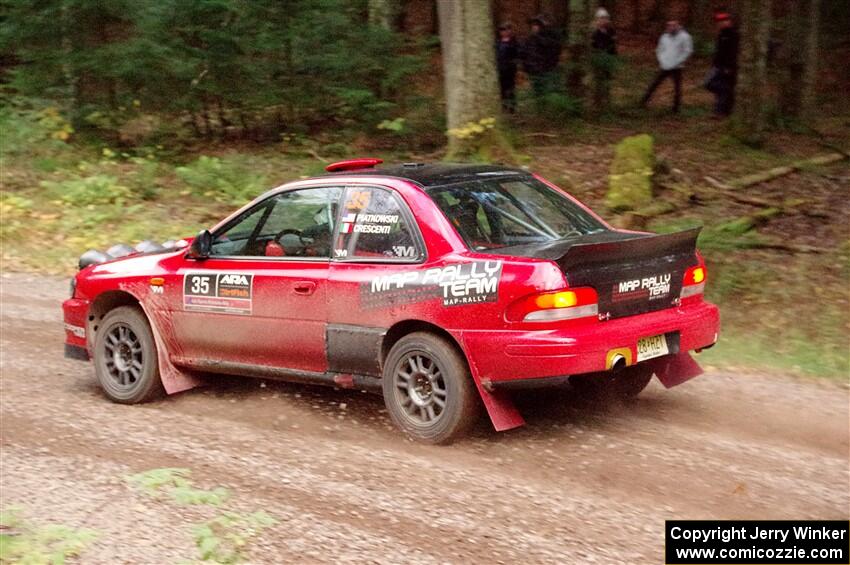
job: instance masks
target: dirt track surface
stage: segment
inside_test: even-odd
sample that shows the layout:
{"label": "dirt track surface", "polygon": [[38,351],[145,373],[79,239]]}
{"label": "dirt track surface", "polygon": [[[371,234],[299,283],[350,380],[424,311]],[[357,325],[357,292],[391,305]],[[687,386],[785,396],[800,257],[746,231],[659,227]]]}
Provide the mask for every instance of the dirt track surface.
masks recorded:
{"label": "dirt track surface", "polygon": [[514,563],[662,563],[664,519],[846,519],[850,513],[850,477],[848,473],[848,389],[840,384],[805,381],[774,375],[747,375],[714,371],[670,391],[654,382],[635,403],[588,405],[562,390],[522,399],[527,427],[498,435],[484,422],[469,439],[446,448],[411,444],[392,428],[380,398],[361,393],[250,380],[224,379],[209,386],[144,406],[118,406],[101,397],[90,364],[63,359],[60,301],[67,295],[68,281],[4,273],[0,298],[2,313],[0,400],[2,443],[1,506],[20,506],[30,521],[95,529],[100,535],[78,561],[86,563],[174,563],[196,556],[190,526],[219,512],[203,506],[182,506],[135,491],[123,477],[158,467],[187,467],[199,487],[225,486],[232,492],[228,507],[240,511],[266,510],[279,521],[250,551],[251,562]]}

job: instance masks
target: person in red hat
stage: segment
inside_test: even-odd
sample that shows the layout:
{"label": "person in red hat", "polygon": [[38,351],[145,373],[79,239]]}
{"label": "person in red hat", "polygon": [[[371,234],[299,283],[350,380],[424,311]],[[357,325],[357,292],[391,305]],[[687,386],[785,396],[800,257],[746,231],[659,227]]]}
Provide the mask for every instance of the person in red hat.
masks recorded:
{"label": "person in red hat", "polygon": [[711,76],[706,86],[715,96],[715,117],[722,118],[729,116],[732,112],[735,100],[735,90],[737,79],[739,43],[739,34],[735,26],[731,14],[724,12],[717,12],[714,17],[718,30],[716,45]]}

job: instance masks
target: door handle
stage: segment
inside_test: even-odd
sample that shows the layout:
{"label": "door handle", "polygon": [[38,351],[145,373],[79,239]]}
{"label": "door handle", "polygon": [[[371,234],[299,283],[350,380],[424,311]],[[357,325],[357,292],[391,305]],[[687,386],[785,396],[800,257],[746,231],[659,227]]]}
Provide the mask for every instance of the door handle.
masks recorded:
{"label": "door handle", "polygon": [[299,281],[294,284],[294,293],[302,295],[310,295],[315,291],[316,287],[316,283],[312,281]]}

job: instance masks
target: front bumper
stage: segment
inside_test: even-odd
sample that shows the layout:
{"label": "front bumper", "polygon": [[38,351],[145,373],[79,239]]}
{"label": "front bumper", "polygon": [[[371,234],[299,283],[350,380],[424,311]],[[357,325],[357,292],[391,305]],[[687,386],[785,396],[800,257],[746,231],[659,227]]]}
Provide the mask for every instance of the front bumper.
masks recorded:
{"label": "front bumper", "polygon": [[535,380],[609,370],[612,351],[629,350],[630,365],[637,359],[637,342],[639,338],[675,332],[679,335],[679,353],[709,347],[716,342],[719,330],[719,311],[715,305],[704,302],[607,321],[554,329],[535,330],[479,331],[462,332],[462,340],[466,351],[482,383],[493,386],[516,384],[521,380]]}
{"label": "front bumper", "polygon": [[[90,304],[89,301],[75,298],[72,298],[64,301],[62,306],[63,310],[65,337],[66,353],[67,358],[68,356],[69,347],[75,349],[73,358],[80,359],[88,359],[88,349],[86,336],[87,318]],[[85,357],[80,353],[80,349],[86,353]]]}

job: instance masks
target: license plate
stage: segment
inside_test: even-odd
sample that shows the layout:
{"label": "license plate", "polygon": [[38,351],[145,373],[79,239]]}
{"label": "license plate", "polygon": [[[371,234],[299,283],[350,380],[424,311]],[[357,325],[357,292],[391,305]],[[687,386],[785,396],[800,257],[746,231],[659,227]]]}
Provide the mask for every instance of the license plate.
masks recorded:
{"label": "license plate", "polygon": [[665,355],[669,353],[666,337],[664,334],[648,337],[638,339],[637,346],[637,361],[639,362]]}

